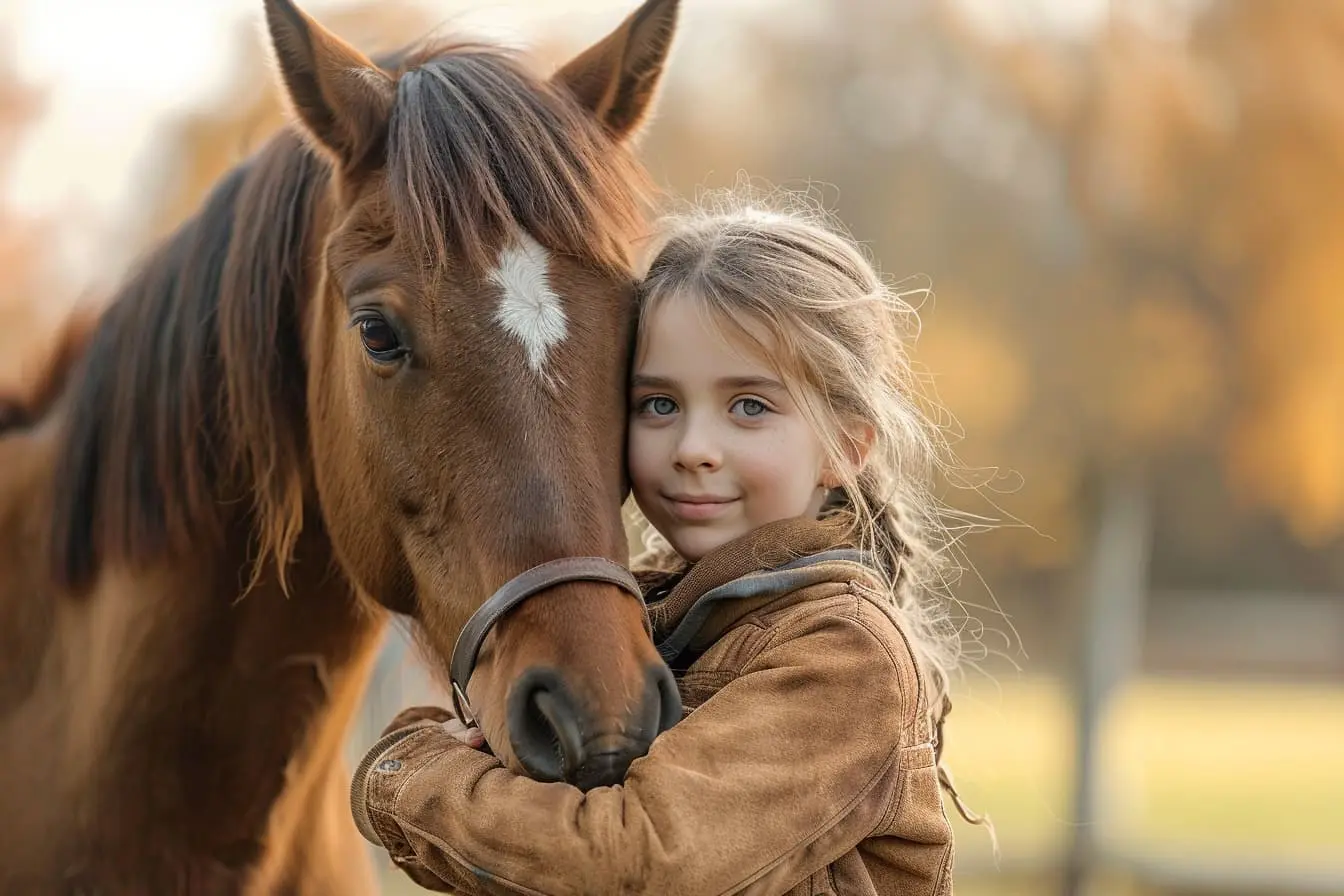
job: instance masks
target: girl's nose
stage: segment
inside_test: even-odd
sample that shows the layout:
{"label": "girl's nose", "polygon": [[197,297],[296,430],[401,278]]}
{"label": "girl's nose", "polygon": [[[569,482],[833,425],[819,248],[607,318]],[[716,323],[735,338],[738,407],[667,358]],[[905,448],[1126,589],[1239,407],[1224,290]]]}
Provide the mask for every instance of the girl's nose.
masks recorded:
{"label": "girl's nose", "polygon": [[688,418],[677,442],[675,461],[678,467],[685,469],[711,470],[720,467],[722,460],[722,455],[710,427]]}

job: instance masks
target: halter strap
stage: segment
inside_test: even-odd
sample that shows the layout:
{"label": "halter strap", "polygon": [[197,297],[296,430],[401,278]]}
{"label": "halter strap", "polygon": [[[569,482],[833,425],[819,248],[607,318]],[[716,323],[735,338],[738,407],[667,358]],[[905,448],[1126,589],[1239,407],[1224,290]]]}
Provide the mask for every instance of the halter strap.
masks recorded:
{"label": "halter strap", "polygon": [[[620,587],[644,604],[640,586],[628,569],[605,558],[580,556],[561,558],[543,563],[526,570],[508,581],[486,600],[467,621],[455,644],[449,670],[455,712],[464,723],[476,724],[466,697],[465,688],[472,674],[484,639],[502,616],[529,598],[558,584],[581,581],[602,582]],[[645,608],[645,629],[651,633],[651,625]]]}

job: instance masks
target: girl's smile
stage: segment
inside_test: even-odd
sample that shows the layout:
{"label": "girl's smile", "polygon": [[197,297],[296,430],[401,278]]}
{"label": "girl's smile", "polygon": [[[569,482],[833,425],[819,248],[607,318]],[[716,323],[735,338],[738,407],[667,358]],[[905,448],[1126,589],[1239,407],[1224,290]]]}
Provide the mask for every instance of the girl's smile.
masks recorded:
{"label": "girl's smile", "polygon": [[697,495],[663,495],[663,499],[669,504],[674,514],[688,521],[708,520],[717,518],[726,512],[737,499]]}

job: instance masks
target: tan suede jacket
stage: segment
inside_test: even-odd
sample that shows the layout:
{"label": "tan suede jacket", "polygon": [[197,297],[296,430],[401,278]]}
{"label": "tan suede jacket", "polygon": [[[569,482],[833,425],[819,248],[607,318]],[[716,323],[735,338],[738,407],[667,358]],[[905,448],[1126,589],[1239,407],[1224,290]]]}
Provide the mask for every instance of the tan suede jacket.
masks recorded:
{"label": "tan suede jacket", "polygon": [[584,792],[563,783],[539,783],[509,772],[493,757],[462,744],[433,722],[420,722],[387,734],[364,756],[352,784],[352,807],[359,830],[422,887],[449,892],[526,894],[738,894],[941,896],[952,893],[952,834],[941,802],[924,687],[908,642],[885,608],[888,600],[858,554],[837,544],[834,527],[818,522],[773,523],[718,550],[649,594],[656,640],[677,673],[686,716],[656,740],[647,756],[633,763],[623,784]]}

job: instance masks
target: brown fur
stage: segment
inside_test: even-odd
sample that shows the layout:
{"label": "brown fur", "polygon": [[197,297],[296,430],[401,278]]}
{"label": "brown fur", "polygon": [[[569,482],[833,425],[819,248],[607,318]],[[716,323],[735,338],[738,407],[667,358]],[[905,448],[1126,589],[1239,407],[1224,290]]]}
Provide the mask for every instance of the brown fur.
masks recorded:
{"label": "brown fur", "polygon": [[[376,66],[284,0],[267,0],[268,21],[290,100],[305,130],[284,132],[219,183],[200,211],[142,263],[103,314],[76,364],[53,361],[53,394],[40,396],[0,440],[0,892],[194,893],[366,893],[372,878],[345,804],[340,745],[363,688],[387,607],[412,614],[442,660],[471,610],[510,576],[553,557],[592,553],[624,561],[622,435],[631,310],[630,243],[641,234],[641,176],[620,141],[639,123],[652,92],[611,88],[616,105],[585,106],[564,73],[547,83],[493,48],[422,47]],[[469,691],[495,748],[510,757],[504,708],[509,682],[533,664],[558,669],[585,712],[584,730],[618,734],[655,658],[636,603],[608,586],[567,584],[503,619],[487,644]],[[522,350],[493,321],[498,295],[479,273],[518,229],[552,250],[551,285],[565,299],[571,334],[550,356],[548,383],[528,371]],[[611,41],[589,60],[618,80],[648,77],[664,58],[676,2],[649,0],[638,14],[668,21],[653,37]],[[369,359],[351,315],[372,309],[394,323],[413,351],[397,368]]]}

